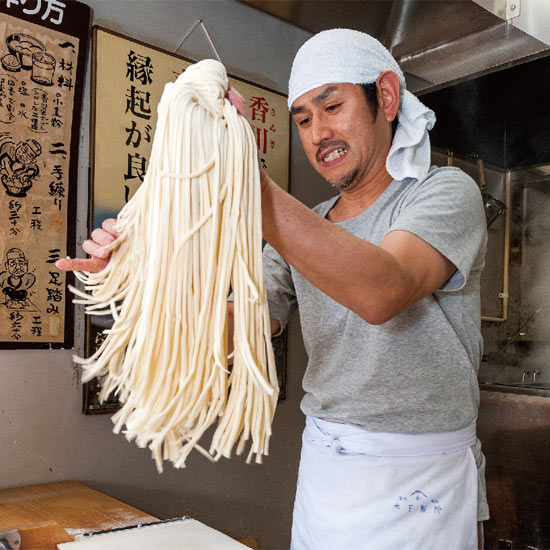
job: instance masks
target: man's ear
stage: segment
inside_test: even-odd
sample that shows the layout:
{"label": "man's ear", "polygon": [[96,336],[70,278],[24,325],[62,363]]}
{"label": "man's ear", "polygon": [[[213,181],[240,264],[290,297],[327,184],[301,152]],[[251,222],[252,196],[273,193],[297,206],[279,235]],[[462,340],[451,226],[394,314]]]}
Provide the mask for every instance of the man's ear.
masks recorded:
{"label": "man's ear", "polygon": [[380,74],[377,81],[377,86],[379,107],[384,113],[385,118],[388,122],[392,122],[395,118],[399,109],[400,103],[400,84],[399,79],[395,72],[388,70]]}

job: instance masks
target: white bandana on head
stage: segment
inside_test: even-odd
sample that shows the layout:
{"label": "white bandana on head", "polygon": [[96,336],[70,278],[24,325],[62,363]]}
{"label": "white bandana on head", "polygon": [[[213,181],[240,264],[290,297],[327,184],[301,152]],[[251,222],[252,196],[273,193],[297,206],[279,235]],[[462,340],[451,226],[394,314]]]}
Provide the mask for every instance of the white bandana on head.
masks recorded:
{"label": "white bandana on head", "polygon": [[386,162],[386,167],[390,175],[398,181],[408,178],[421,179],[427,175],[430,164],[430,144],[428,132],[435,125],[435,114],[406,89],[406,84],[402,70],[386,48],[376,39],[369,35],[358,31],[346,29],[333,29],[318,33],[304,43],[295,56],[289,81],[289,92],[288,103],[289,109],[298,97],[320,86],[337,83],[366,84],[376,82],[380,74],[388,69],[395,72],[399,78],[401,91],[401,102],[397,117],[398,123],[394,138]]}

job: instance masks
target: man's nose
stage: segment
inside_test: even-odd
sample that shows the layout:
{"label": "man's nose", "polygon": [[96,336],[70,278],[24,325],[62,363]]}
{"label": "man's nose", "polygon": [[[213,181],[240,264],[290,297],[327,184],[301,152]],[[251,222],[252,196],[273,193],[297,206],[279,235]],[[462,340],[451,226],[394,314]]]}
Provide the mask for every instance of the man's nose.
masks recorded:
{"label": "man's nose", "polygon": [[314,145],[320,145],[324,140],[331,139],[333,135],[332,129],[325,119],[322,118],[312,119],[312,141]]}

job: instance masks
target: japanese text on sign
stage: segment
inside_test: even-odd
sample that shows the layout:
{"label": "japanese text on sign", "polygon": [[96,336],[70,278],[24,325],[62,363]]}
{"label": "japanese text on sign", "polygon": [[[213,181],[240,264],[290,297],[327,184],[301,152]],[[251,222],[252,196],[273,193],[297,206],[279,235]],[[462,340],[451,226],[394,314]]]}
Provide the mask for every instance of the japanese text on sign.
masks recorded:
{"label": "japanese text on sign", "polygon": [[[94,195],[92,200],[93,226],[97,228],[106,217],[114,217],[137,190],[144,179],[149,164],[152,144],[157,118],[157,108],[166,83],[174,81],[190,63],[176,55],[156,49],[102,29],[97,29],[95,55],[95,104],[93,166],[93,185]],[[252,122],[262,164],[277,183],[288,191],[289,119],[285,97],[252,84],[230,78],[230,83],[243,94],[254,118]]]}
{"label": "japanese text on sign", "polygon": [[18,5],[25,6],[23,13],[30,15],[41,15],[40,19],[44,21],[47,20],[54,24],[59,25],[63,22],[64,9],[66,8],[66,3],[59,0],[5,0],[7,9],[14,5]]}
{"label": "japanese text on sign", "polygon": [[[16,343],[33,342],[64,342],[65,274],[55,267],[54,261],[66,255],[70,148],[76,68],[78,56],[78,39],[5,14],[6,22],[0,41],[0,243],[0,341]],[[49,19],[54,23],[62,21],[65,3],[55,0],[6,0],[7,7],[20,4],[29,15],[41,14],[41,19]]]}

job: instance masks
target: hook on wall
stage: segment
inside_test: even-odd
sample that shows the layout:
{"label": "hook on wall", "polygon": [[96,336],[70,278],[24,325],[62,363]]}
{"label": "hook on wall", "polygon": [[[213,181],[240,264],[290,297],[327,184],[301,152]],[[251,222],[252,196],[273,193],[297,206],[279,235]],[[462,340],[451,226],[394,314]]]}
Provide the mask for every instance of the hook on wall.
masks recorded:
{"label": "hook on wall", "polygon": [[193,32],[199,25],[201,26],[209,42],[209,43],[213,50],[216,57],[221,64],[222,61],[212,39],[202,19],[198,19],[191,27],[184,37],[178,45],[173,51],[173,53],[176,53]]}

